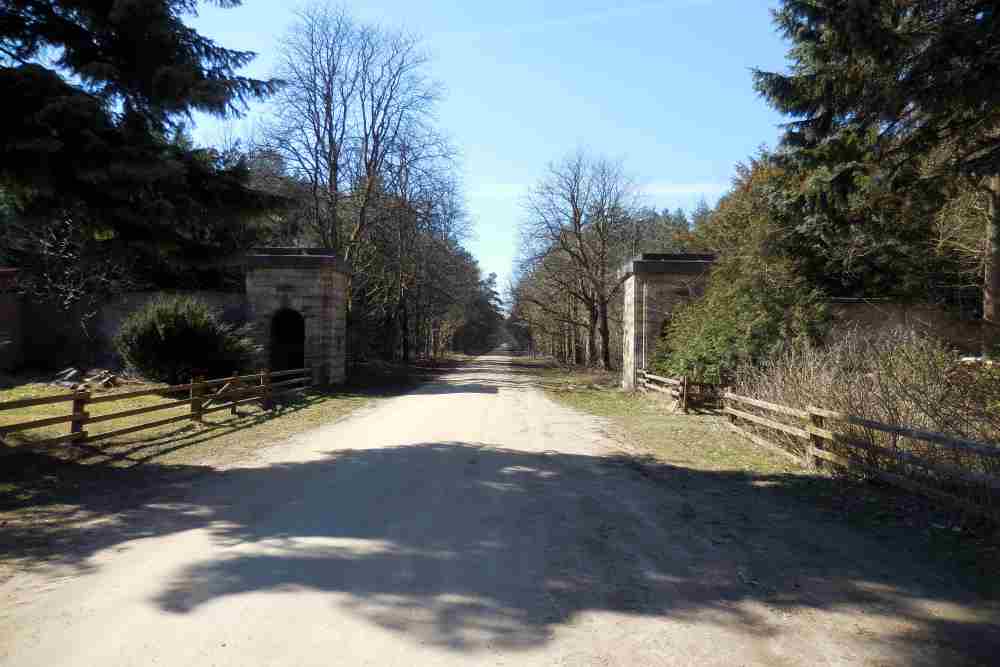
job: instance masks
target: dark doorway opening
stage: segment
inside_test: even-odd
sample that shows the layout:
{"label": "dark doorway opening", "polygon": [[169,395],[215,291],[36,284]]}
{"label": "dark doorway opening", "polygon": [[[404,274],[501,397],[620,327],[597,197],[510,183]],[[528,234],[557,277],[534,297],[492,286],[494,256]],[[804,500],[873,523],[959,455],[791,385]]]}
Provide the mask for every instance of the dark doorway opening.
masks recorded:
{"label": "dark doorway opening", "polygon": [[281,309],[272,318],[271,334],[270,367],[272,371],[299,369],[304,367],[305,328],[303,317],[296,311],[289,309]]}

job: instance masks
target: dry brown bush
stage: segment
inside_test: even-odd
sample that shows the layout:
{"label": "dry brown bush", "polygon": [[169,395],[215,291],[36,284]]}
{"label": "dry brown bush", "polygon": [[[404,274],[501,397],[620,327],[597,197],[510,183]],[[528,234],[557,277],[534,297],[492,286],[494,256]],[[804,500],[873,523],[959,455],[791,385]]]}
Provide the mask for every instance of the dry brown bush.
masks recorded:
{"label": "dry brown bush", "polygon": [[[895,426],[925,430],[1000,446],[1000,368],[963,365],[957,354],[935,339],[910,330],[896,329],[874,332],[853,329],[837,332],[826,346],[792,345],[758,365],[741,368],[733,390],[740,394],[796,408],[820,407]],[[840,423],[829,424],[866,447],[834,446],[878,468],[909,476],[970,498],[978,503],[994,503],[1000,480],[1000,458],[944,448],[933,444],[869,428]],[[804,442],[789,438],[781,444],[802,454]]]}

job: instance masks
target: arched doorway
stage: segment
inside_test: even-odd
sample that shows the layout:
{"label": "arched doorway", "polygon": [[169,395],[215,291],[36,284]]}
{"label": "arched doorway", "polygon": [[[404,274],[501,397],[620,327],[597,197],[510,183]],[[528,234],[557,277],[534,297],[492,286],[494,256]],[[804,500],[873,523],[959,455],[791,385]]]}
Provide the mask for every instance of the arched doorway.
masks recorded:
{"label": "arched doorway", "polygon": [[299,369],[305,366],[304,352],[305,346],[305,326],[303,317],[294,310],[286,308],[277,312],[272,319],[271,332],[270,367],[272,371]]}

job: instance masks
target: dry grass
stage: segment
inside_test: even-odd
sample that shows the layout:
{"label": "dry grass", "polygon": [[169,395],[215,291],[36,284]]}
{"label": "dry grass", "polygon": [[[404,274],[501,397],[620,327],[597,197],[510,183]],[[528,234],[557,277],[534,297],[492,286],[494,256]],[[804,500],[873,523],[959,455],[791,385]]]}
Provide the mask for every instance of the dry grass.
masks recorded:
{"label": "dry grass", "polygon": [[846,479],[802,468],[788,459],[756,445],[729,430],[721,417],[710,414],[681,414],[669,412],[669,402],[655,394],[628,394],[617,389],[617,379],[598,373],[549,368],[539,372],[549,396],[568,406],[606,419],[614,436],[633,454],[652,456],[656,461],[696,471],[726,471],[746,476],[750,487],[777,493],[791,507],[804,502],[882,539],[903,545],[910,553],[928,558],[934,567],[968,578],[974,587],[988,595],[1000,595],[1000,581],[995,573],[1000,565],[1000,537],[993,526],[917,496],[893,488],[857,479]]}
{"label": "dry grass", "polygon": [[[274,412],[265,411],[255,404],[240,406],[236,416],[225,410],[206,415],[202,425],[184,421],[82,446],[64,444],[45,448],[45,453],[62,460],[84,464],[97,463],[120,467],[129,467],[151,462],[167,465],[188,464],[226,465],[251,455],[255,449],[338,418],[363,405],[369,397],[351,393],[334,394],[311,393],[283,402]],[[93,435],[191,413],[187,404],[152,413],[113,420],[87,426],[87,432]],[[96,416],[173,402],[184,397],[152,395],[88,405],[88,413]],[[8,453],[32,447],[33,442],[67,433],[70,424],[64,423],[11,434],[5,438],[5,446],[0,452]],[[0,425],[65,415],[70,412],[71,403],[65,402],[0,412]],[[67,390],[42,383],[31,383],[0,391],[0,401],[6,401],[65,394]],[[154,388],[133,385],[97,394],[102,396]]]}
{"label": "dry grass", "polygon": [[557,400],[571,407],[607,419],[612,426],[617,439],[644,452],[652,454],[661,461],[698,470],[734,470],[748,473],[806,475],[805,471],[786,459],[734,437],[732,433],[719,418],[711,414],[682,414],[671,411],[669,400],[652,393],[631,394],[618,390],[619,376],[599,371],[550,368],[540,373],[546,391]]}
{"label": "dry grass", "polygon": [[[757,366],[745,368],[740,374],[734,390],[739,394],[800,409],[813,405],[889,425],[920,429],[987,443],[1000,442],[1000,376],[995,369],[962,366],[953,352],[935,340],[903,329],[874,333],[854,330],[844,332],[831,344],[822,348],[792,347]],[[978,454],[969,450],[960,451],[872,428],[833,422],[828,426],[851,437],[861,447],[830,443],[823,445],[841,455],[860,458],[869,467],[912,478],[923,485],[935,487],[982,507],[1000,508],[1000,496],[987,482],[1000,476],[1000,458]],[[748,424],[749,429],[801,455],[803,441]],[[801,427],[801,422],[772,413],[760,415]],[[755,408],[740,406],[748,411],[760,413]]]}

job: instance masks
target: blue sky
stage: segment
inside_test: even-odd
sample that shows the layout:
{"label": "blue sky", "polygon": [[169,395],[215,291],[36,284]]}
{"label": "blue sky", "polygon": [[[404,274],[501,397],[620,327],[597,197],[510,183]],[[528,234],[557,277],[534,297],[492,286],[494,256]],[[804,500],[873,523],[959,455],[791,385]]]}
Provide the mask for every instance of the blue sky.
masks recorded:
{"label": "blue sky", "polygon": [[[623,160],[630,175],[642,185],[646,201],[657,208],[692,207],[702,196],[712,203],[729,186],[734,164],[753,154],[760,145],[775,143],[781,118],[754,94],[748,68],[783,69],[785,46],[773,29],[768,10],[777,0],[670,0],[609,3],[564,0],[539,2],[516,0],[502,2],[370,0],[342,3],[356,18],[421,34],[432,56],[431,72],[447,92],[437,114],[441,125],[460,152],[467,206],[476,230],[468,245],[486,272],[497,272],[503,286],[511,272],[522,193],[541,176],[547,163],[580,147]],[[244,72],[262,78],[272,73],[274,46],[291,22],[296,4],[273,0],[245,0],[242,7],[224,10],[206,4],[191,25],[227,47],[259,52],[259,58]],[[210,144],[223,134],[217,121],[197,117],[194,133],[198,141]],[[244,123],[251,124],[258,107]]]}

